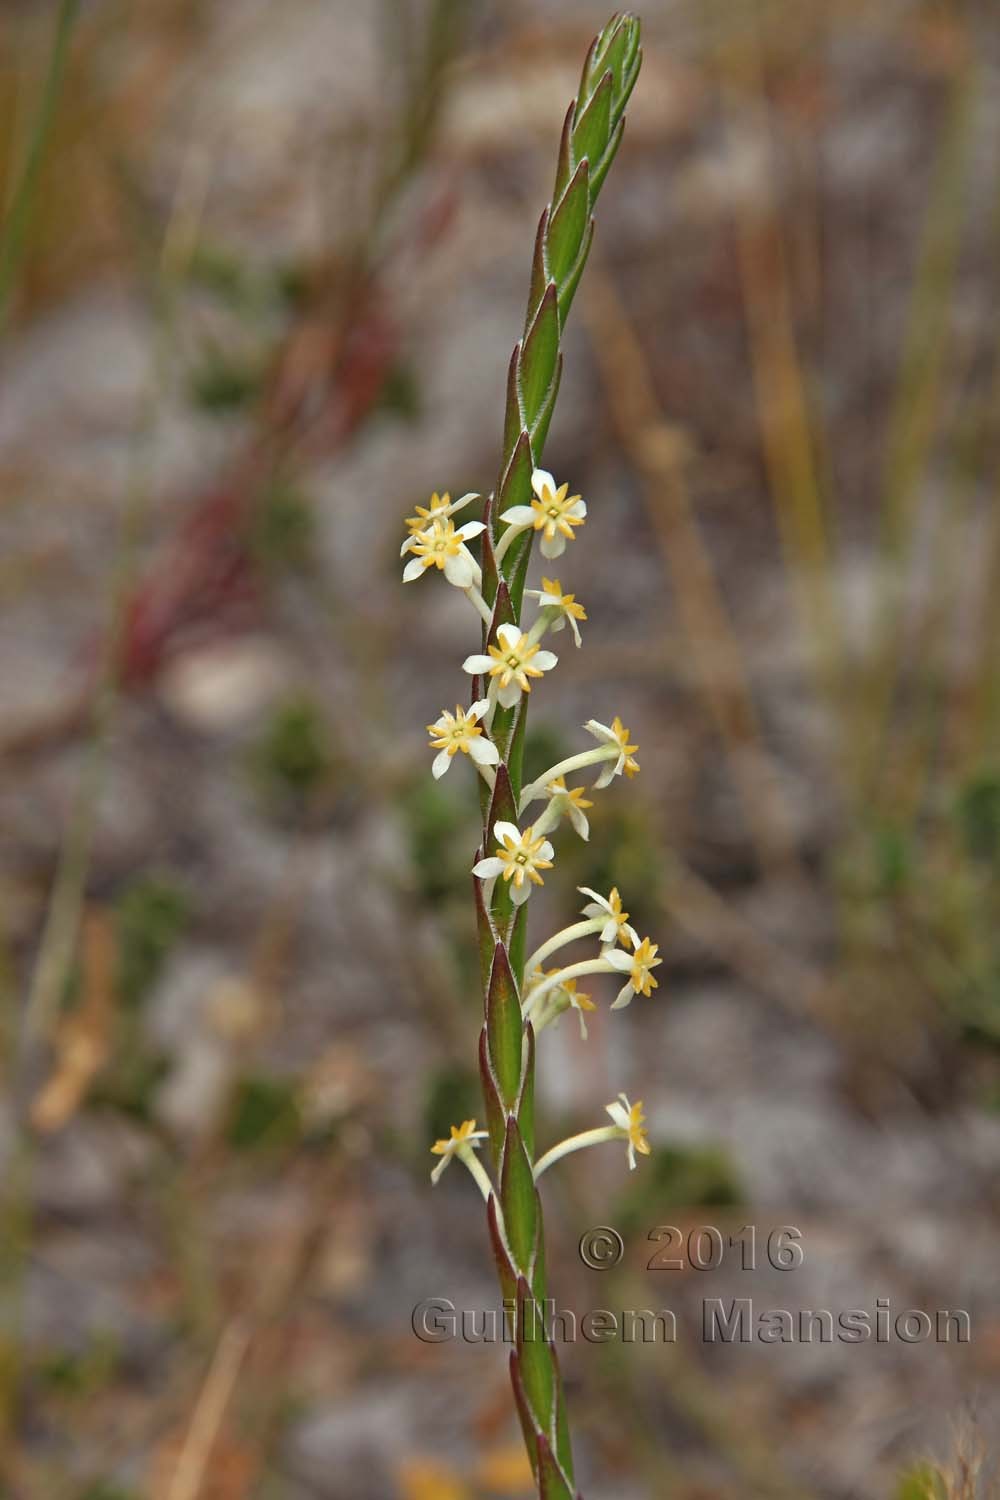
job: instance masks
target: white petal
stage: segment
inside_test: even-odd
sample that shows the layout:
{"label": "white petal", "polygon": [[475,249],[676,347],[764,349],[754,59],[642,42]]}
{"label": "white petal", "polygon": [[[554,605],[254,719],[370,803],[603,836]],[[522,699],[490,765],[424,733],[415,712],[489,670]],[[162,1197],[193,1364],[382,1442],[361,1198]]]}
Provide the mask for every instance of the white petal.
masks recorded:
{"label": "white petal", "polygon": [[539,650],[531,660],[531,665],[536,667],[543,672],[553,669],[558,661],[558,656],[549,651],[543,650]]}
{"label": "white petal", "polygon": [[581,1037],[585,1042],[588,1038],[588,1031],[583,1010],[577,1007],[577,1011],[579,1019]]}
{"label": "white petal", "polygon": [[621,972],[630,972],[632,968],[632,961],[630,956],[624,951],[620,949],[613,949],[602,956],[611,968]]}
{"label": "white petal", "polygon": [[611,1010],[616,1010],[627,1007],[630,1003],[634,993],[631,983],[629,983],[623,986],[615,1000],[610,1007]]}
{"label": "white petal", "polygon": [[498,627],[497,635],[503,649],[512,650],[520,640],[522,633],[517,625],[507,622]]}
{"label": "white petal", "polygon": [[598,911],[591,912],[588,907],[584,909],[588,914],[596,916],[610,911],[609,901],[591,888],[583,887],[578,887],[578,892],[590,896],[597,905]]}
{"label": "white petal", "polygon": [[439,1163],[435,1166],[430,1175],[432,1184],[436,1185],[440,1178],[443,1172],[449,1164],[452,1158],[452,1153],[443,1154]]}
{"label": "white petal", "polygon": [[582,640],[577,621],[575,617],[569,616],[569,623],[573,634],[576,647],[580,648],[582,644]]}
{"label": "white petal", "polygon": [[446,558],[444,569],[445,576],[448,582],[459,588],[467,588],[476,582],[479,571],[478,566],[470,554],[463,549],[458,555]]}
{"label": "white petal", "polygon": [[421,576],[425,569],[423,560],[419,558],[414,558],[408,563],[404,569],[402,577],[404,582],[410,582]]}
{"label": "white petal", "polygon": [[535,514],[530,506],[514,506],[502,513],[499,519],[511,526],[522,528],[534,525]]}
{"label": "white petal", "polygon": [[505,708],[512,708],[517,704],[521,696],[521,689],[517,681],[513,681],[505,687],[498,689],[497,697],[501,706]]}
{"label": "white petal", "polygon": [[586,842],[589,838],[589,822],[584,812],[578,807],[570,803],[569,812],[570,822],[578,836]]}
{"label": "white petal", "polygon": [[480,521],[472,521],[465,524],[459,528],[457,534],[464,540],[469,540],[477,536],[485,530],[485,524]]}
{"label": "white petal", "polygon": [[587,506],[584,500],[580,499],[568,510],[567,514],[571,516],[585,518],[587,514]]}
{"label": "white petal", "polygon": [[610,728],[599,721],[592,719],[585,722],[583,726],[586,731],[599,740],[605,743],[616,743],[616,737]]}
{"label": "white petal", "polygon": [[616,772],[615,768],[611,762],[605,762],[600,774],[593,784],[593,789],[602,789],[608,786],[615,776]]}
{"label": "white petal", "polygon": [[551,473],[539,467],[532,471],[531,482],[534,493],[540,498],[542,489],[547,487],[554,492],[557,487]]}
{"label": "white petal", "polygon": [[551,624],[549,628],[552,633],[557,633],[566,627],[566,615],[560,614]]}
{"label": "white petal", "polygon": [[505,867],[503,861],[496,857],[488,857],[478,862],[473,868],[472,873],[481,879],[491,879],[501,875]]}
{"label": "white petal", "polygon": [[460,497],[449,506],[450,513],[454,513],[465,507],[474,500],[481,498],[479,492],[467,492]]}
{"label": "white petal", "polygon": [[541,554],[548,559],[554,559],[562,555],[565,550],[566,538],[558,531],[552,539],[543,536],[540,546]]}
{"label": "white petal", "polygon": [[447,749],[442,749],[435,758],[432,764],[432,774],[435,779],[439,779],[448,771],[452,758],[449,754]]}
{"label": "white petal", "polygon": [[403,541],[400,550],[400,557],[411,550],[416,541],[416,535],[412,533]]}
{"label": "white petal", "polygon": [[630,1130],[630,1120],[629,1115],[620,1103],[616,1101],[606,1106],[606,1111],[616,1126],[625,1130]]}
{"label": "white petal", "polygon": [[493,827],[493,833],[498,843],[503,843],[505,839],[509,838],[515,842],[520,842],[521,836],[520,831],[512,822],[500,820],[496,822]]}
{"label": "white petal", "polygon": [[511,892],[511,898],[514,905],[519,906],[524,904],[530,896],[532,887],[530,882],[526,880],[519,888],[511,882],[512,887]]}
{"label": "white petal", "polygon": [[473,654],[466,658],[463,664],[463,670],[471,674],[480,674],[488,672],[493,664],[492,658],[483,654]]}
{"label": "white petal", "polygon": [[549,841],[545,840],[539,849],[537,857],[543,860],[551,860],[554,852],[553,847]]}
{"label": "white petal", "polygon": [[630,924],[626,923],[621,929],[632,945],[633,949],[638,949],[640,945],[640,939],[635,929]]}
{"label": "white petal", "polygon": [[473,761],[480,765],[492,765],[499,763],[499,752],[497,746],[491,741],[482,736],[470,739],[468,746],[468,752]]}
{"label": "white petal", "polygon": [[479,720],[483,719],[487,712],[489,707],[489,702],[488,698],[483,698],[474,702],[470,707],[468,711],[468,715]]}
{"label": "white petal", "polygon": [[635,1170],[636,1166],[636,1158],[635,1149],[630,1139],[628,1146],[627,1153],[630,1170]]}
{"label": "white petal", "polygon": [[617,940],[618,926],[616,920],[612,917],[605,925],[601,931],[599,939],[602,944],[616,944]]}

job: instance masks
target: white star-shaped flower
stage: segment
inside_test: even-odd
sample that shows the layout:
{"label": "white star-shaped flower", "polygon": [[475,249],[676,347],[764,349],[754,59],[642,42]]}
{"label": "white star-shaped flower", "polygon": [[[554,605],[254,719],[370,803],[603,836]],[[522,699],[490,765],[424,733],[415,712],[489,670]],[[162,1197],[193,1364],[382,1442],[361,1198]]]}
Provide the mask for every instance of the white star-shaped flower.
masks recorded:
{"label": "white star-shaped flower", "polygon": [[484,674],[490,677],[489,691],[504,708],[514,707],[522,693],[531,691],[531,678],[538,678],[557,664],[558,658],[551,652],[543,650],[515,625],[507,623],[500,626],[497,632],[498,644],[488,646],[487,653],[470,655],[463,663],[463,669],[471,674]]}

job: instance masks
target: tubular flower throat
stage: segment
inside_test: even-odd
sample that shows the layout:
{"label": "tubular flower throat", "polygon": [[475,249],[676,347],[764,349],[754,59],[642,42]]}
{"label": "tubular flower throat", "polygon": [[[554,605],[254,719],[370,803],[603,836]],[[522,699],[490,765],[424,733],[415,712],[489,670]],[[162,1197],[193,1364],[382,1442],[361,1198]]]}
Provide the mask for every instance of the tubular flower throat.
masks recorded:
{"label": "tubular flower throat", "polygon": [[543,837],[535,836],[533,825],[526,827],[523,833],[511,822],[499,821],[494,824],[494,834],[498,845],[496,855],[479,861],[474,867],[472,873],[481,879],[501,877],[511,885],[511,898],[517,906],[528,899],[532,885],[543,885],[543,879],[539,871],[552,867],[553,846]]}
{"label": "tubular flower throat", "polygon": [[558,776],[548,783],[544,790],[549,802],[552,815],[556,818],[565,815],[569,820],[575,832],[585,841],[589,838],[589,824],[585,810],[593,807],[593,802],[585,798],[583,787],[568,788],[564,776]]}
{"label": "tubular flower throat", "polygon": [[439,751],[432,764],[432,773],[437,780],[446,773],[454,756],[460,751],[468,755],[479,766],[493,766],[499,762],[499,752],[495,744],[485,736],[477,720],[481,720],[487,711],[487,700],[481,699],[465,711],[457,704],[454,715],[443,709],[437,722],[427,726],[431,747]]}
{"label": "tubular flower throat", "polygon": [[463,664],[464,670],[473,674],[486,674],[491,678],[490,691],[504,708],[514,707],[523,693],[531,692],[531,678],[538,678],[556,665],[558,658],[551,652],[543,650],[515,625],[503,623],[497,631],[498,644],[488,646],[486,654],[475,654],[468,657]]}

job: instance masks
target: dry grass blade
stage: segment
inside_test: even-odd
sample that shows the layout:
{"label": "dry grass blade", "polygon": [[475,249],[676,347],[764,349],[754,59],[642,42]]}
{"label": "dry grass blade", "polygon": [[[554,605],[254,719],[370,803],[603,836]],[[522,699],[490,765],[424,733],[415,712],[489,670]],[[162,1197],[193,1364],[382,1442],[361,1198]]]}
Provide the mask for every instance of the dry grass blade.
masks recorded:
{"label": "dry grass blade", "polygon": [[686,646],[695,657],[697,683],[728,754],[732,776],[763,867],[795,867],[793,835],[778,790],[779,782],[763,744],[757,712],[743,666],[742,655],[718,587],[711,560],[701,537],[684,473],[683,439],[662,414],[638,337],[611,279],[597,268],[585,293],[584,312],[609,409],[624,449],[640,477],[646,506],[671,580]]}

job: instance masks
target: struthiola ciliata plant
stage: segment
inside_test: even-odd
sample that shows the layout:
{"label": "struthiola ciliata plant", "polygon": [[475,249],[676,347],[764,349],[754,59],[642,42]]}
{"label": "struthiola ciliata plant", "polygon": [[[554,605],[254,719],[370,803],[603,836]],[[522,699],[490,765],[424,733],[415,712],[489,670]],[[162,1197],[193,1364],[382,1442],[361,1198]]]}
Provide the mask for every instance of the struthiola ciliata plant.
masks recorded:
{"label": "struthiola ciliata plant", "polygon": [[[597,767],[596,790],[637,772],[636,748],[619,718],[583,726],[596,742],[525,785],[522,766],[529,696],[534,683],[557,667],[557,656],[542,646],[544,636],[565,631],[579,647],[583,607],[558,579],[544,576],[538,589],[524,588],[535,538],[551,572],[586,524],[586,502],[539,466],[560,383],[562,330],[591,247],[594,204],[621,140],[626,105],[640,68],[639,22],[629,15],[613,17],[592,44],[562,132],[553,198],[542,214],[535,244],[525,329],[510,361],[501,466],[495,492],[482,503],[482,518],[455,526],[455,515],[482,497],[435,495],[407,521],[404,580],[411,583],[435,568],[466,595],[482,619],[482,648],[462,663],[472,685],[472,706],[443,712],[429,729],[435,777],[443,776],[461,751],[478,772],[484,837],[473,870],[485,1016],[478,1047],[487,1129],[467,1120],[431,1148],[441,1158],[432,1175],[435,1182],[453,1158],[463,1161],[483,1194],[503,1296],[516,1310],[510,1366],[514,1395],[540,1496],[570,1500],[576,1494],[570,1436],[556,1352],[544,1329],[546,1270],[538,1178],[563,1155],[610,1140],[625,1143],[632,1168],[636,1152],[649,1153],[641,1102],[631,1104],[624,1094],[605,1108],[612,1122],[570,1138],[537,1155],[533,1101],[537,1037],[566,1010],[574,1009],[586,1036],[585,1014],[595,1003],[576,987],[582,977],[609,972],[621,984],[612,1010],[656,986],[657,947],[633,931],[616,888],[605,896],[586,888],[582,918],[527,954],[528,898],[555,858],[550,836],[564,823],[585,840],[588,833],[584,787],[567,785],[568,775]],[[553,955],[576,942],[592,943],[597,954],[563,966]],[[488,1138],[493,1175],[476,1152]],[[525,598],[533,601],[530,626],[520,624]]]}

